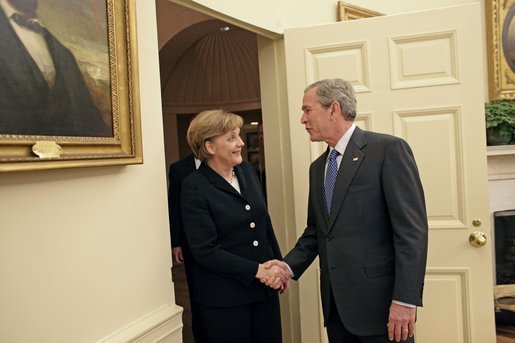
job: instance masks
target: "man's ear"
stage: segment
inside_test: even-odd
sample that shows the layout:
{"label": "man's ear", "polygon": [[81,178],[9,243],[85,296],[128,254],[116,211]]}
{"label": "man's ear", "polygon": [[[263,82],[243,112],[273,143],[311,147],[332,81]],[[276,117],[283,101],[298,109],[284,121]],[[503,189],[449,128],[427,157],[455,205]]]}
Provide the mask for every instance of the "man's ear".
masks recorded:
{"label": "man's ear", "polygon": [[340,105],[337,101],[333,101],[331,104],[331,114],[337,113],[340,109],[341,111]]}

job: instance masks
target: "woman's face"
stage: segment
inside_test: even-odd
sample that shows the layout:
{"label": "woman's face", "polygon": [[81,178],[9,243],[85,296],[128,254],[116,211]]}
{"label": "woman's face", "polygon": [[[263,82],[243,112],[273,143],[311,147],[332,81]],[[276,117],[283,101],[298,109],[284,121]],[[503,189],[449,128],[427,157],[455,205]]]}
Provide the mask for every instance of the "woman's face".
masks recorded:
{"label": "woman's face", "polygon": [[211,160],[216,164],[227,167],[231,167],[238,165],[242,162],[241,150],[244,145],[244,143],[240,137],[240,128],[235,128],[237,129],[231,130],[224,134],[216,137],[206,142],[208,151],[212,154]]}

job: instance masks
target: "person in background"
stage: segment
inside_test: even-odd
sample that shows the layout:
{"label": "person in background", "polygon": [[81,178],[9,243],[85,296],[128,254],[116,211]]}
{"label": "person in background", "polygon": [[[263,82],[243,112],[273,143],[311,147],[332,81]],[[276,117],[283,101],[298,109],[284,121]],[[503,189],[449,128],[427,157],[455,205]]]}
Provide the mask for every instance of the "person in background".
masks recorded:
{"label": "person in background", "polygon": [[170,232],[172,251],[172,255],[175,263],[180,264],[184,263],[184,269],[185,271],[191,310],[192,331],[195,341],[198,343],[202,342],[201,333],[198,329],[198,317],[196,309],[196,304],[192,298],[190,290],[193,286],[192,269],[193,258],[185,237],[180,204],[182,183],[185,178],[200,166],[200,161],[191,154],[184,158],[171,164],[169,170],[169,180],[168,201]]}
{"label": "person in background", "polygon": [[309,193],[307,227],[295,246],[282,261],[270,261],[267,266],[283,266],[283,274],[298,279],[318,255],[320,259],[321,292],[324,321],[330,343],[342,342],[383,343],[391,340],[413,342],[416,307],[421,306],[427,255],[428,227],[423,188],[412,151],[405,141],[397,137],[362,130],[355,125],[356,100],[353,88],[349,82],[339,79],[327,79],[310,84],[304,91],[301,121],[313,142],[323,141],[328,144],[327,151],[312,163],[309,170]]}
{"label": "person in background", "polygon": [[[240,116],[220,110],[208,110],[200,113],[191,121],[187,134],[187,140],[193,152],[202,162],[199,168],[183,181],[181,195],[182,215],[186,238],[193,257],[193,277],[192,298],[197,302],[200,327],[206,342],[233,343],[282,343],[281,324],[278,291],[288,288],[288,282],[277,281],[281,269],[275,265],[266,270],[263,263],[271,259],[282,259],[257,176],[250,163],[243,162],[241,152],[244,145],[239,133],[243,122]],[[270,288],[259,280],[268,281]]]}

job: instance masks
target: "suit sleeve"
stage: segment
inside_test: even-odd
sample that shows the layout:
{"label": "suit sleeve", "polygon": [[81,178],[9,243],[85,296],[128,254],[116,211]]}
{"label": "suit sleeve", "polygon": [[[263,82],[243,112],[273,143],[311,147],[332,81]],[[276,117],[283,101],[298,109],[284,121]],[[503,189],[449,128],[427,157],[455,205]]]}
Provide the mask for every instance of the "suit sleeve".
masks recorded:
{"label": "suit sleeve", "polygon": [[184,182],[182,186],[181,205],[183,220],[186,229],[185,234],[190,248],[194,258],[198,264],[211,271],[229,278],[239,281],[245,285],[249,285],[254,281],[258,268],[258,263],[254,261],[232,254],[222,248],[219,243],[216,227],[202,189],[193,182]]}
{"label": "suit sleeve", "polygon": [[318,241],[315,221],[314,206],[312,198],[312,186],[315,182],[312,180],[313,166],[310,169],[310,186],[308,206],[307,226],[302,235],[298,240],[294,248],[285,256],[284,260],[291,268],[294,274],[294,279],[297,280],[311,264],[318,254]]}
{"label": "suit sleeve", "polygon": [[395,283],[392,298],[399,301],[415,305],[422,306],[422,297],[427,255],[428,230],[427,217],[423,189],[414,157],[410,148],[404,140],[395,140],[387,150],[382,173],[382,181],[386,202],[390,216],[392,226],[395,255]]}
{"label": "suit sleeve", "polygon": [[170,227],[171,247],[180,247],[184,246],[183,241],[184,240],[183,233],[183,226],[181,210],[180,206],[181,188],[181,181],[179,177],[175,167],[172,165],[169,172],[169,185],[168,198],[169,220]]}

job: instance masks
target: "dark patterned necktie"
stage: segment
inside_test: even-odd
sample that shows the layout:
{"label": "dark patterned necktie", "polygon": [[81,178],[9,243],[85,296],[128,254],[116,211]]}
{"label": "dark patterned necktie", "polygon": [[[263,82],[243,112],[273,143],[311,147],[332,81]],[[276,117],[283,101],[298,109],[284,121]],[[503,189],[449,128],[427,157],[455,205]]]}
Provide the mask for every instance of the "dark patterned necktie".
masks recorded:
{"label": "dark patterned necktie", "polygon": [[338,172],[337,157],[339,154],[336,149],[332,149],[329,155],[329,159],[327,167],[324,188],[326,207],[328,216],[330,215],[331,207],[333,192],[336,181],[336,177]]}
{"label": "dark patterned necktie", "polygon": [[41,25],[37,19],[28,18],[21,15],[17,13],[16,13],[11,16],[11,17],[15,23],[30,30],[40,34],[45,32],[45,28]]}

